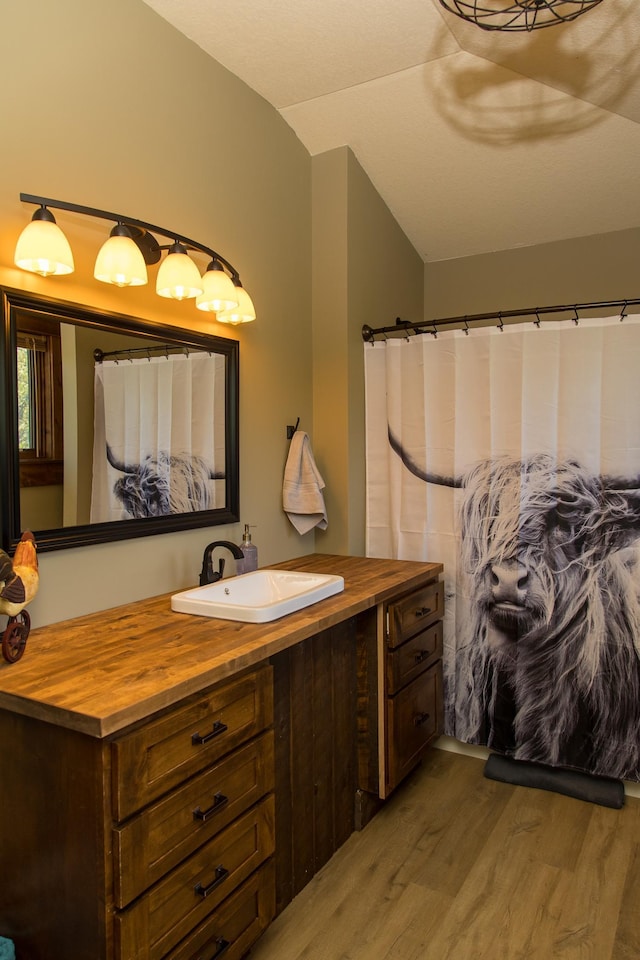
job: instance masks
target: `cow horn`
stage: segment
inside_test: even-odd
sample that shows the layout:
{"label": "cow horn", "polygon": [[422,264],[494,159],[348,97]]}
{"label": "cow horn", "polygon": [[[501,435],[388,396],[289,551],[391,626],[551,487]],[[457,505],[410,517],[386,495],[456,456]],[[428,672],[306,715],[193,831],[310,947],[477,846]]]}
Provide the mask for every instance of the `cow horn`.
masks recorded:
{"label": "cow horn", "polygon": [[417,465],[414,459],[407,453],[398,439],[389,426],[388,431],[389,442],[392,448],[399,457],[410,472],[420,479],[428,483],[456,488],[463,487],[463,482],[462,478],[451,477],[433,473],[426,471]]}
{"label": "cow horn", "polygon": [[133,466],[128,466],[122,461],[117,461],[109,444],[106,442],[106,452],[108,461],[113,468],[120,472],[127,474],[135,473],[137,467]]}

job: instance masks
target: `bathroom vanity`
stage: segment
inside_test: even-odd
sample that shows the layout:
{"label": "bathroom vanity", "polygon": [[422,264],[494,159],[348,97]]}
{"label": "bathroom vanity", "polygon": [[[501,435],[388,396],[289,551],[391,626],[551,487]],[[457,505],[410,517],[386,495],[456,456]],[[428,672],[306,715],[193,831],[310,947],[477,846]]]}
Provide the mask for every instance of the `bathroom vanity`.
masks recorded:
{"label": "bathroom vanity", "polygon": [[172,612],[168,594],[31,631],[23,660],[0,668],[0,871],[0,934],[14,939],[18,960],[71,957],[81,960],[239,960],[266,927],[352,833],[366,823],[442,731],[442,565],[431,563],[313,555],[275,566],[281,569],[337,574],[345,578],[345,591],[269,624],[238,623]]}

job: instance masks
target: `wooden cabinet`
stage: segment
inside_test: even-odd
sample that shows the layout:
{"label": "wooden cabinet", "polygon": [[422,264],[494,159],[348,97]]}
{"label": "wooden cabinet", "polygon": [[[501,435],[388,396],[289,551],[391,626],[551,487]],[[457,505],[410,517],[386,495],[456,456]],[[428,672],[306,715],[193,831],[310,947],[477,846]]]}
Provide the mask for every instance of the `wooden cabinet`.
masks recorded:
{"label": "wooden cabinet", "polygon": [[385,797],[408,772],[440,730],[442,617],[441,564],[312,554],[279,567],[344,575],[344,592],[273,623],[253,624],[186,616],[170,611],[167,595],[33,630],[25,658],[0,670],[0,934],[15,940],[17,960],[217,960],[240,960],[271,921],[360,825],[359,796]]}
{"label": "wooden cabinet", "polygon": [[[5,874],[3,884],[15,885],[10,897],[3,896],[3,934],[16,937],[19,960],[47,960],[68,955],[76,960],[213,960],[224,953],[226,960],[240,960],[275,914],[274,849],[275,845],[274,754],[272,669],[266,665],[219,684],[105,741],[0,710],[0,757],[5,775],[0,791],[3,806],[17,822],[15,829],[1,831],[0,864],[15,868],[15,876]],[[30,859],[38,869],[25,870]]]}
{"label": "wooden cabinet", "polygon": [[383,608],[383,623],[385,650],[384,704],[385,730],[384,796],[388,795],[415,766],[436,737],[442,733],[443,711],[442,666],[442,618],[444,611],[444,586],[440,580],[395,600]]}
{"label": "wooden cabinet", "polygon": [[[275,843],[273,732],[272,670],[267,667],[236,678],[112,741],[114,888],[114,960],[173,960],[176,956],[212,958],[224,952],[227,958],[241,957],[248,945],[250,928],[257,936],[273,916],[275,897],[272,870],[262,870],[257,881],[254,875],[273,855]],[[228,897],[237,891],[238,910],[232,911],[234,930],[227,929],[230,921],[220,912]],[[251,890],[243,896],[242,885],[253,877]],[[183,941],[197,942],[193,954]]]}
{"label": "wooden cabinet", "polygon": [[375,617],[362,618],[358,639],[358,749],[359,783],[362,794],[359,826],[368,820],[375,806],[374,798],[385,799],[414,768],[443,729],[442,620],[444,613],[444,584],[435,579],[421,587],[401,593],[378,605]]}

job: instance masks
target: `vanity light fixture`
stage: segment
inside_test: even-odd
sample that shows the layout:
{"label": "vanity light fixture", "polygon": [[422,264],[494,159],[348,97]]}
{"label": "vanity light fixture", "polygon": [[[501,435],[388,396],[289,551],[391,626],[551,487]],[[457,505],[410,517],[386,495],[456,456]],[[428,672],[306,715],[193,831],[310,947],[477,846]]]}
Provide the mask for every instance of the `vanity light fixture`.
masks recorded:
{"label": "vanity light fixture", "polygon": [[57,225],[55,218],[45,205],[41,205],[34,213],[31,221],[23,230],[17,244],[14,257],[15,264],[22,269],[45,276],[64,275],[74,271],[74,261],[70,246],[63,232]]}
{"label": "vanity light fixture", "polygon": [[517,32],[529,31],[573,20],[599,4],[602,0],[521,0],[514,2],[510,0],[476,0],[440,0],[441,5],[449,12],[488,31]]}
{"label": "vanity light fixture", "polygon": [[222,311],[217,314],[217,321],[236,325],[254,320],[256,316],[255,309],[250,296],[242,286],[239,279],[234,277],[233,282],[235,289],[235,293],[238,300],[238,304],[232,308]]}
{"label": "vanity light fixture", "polygon": [[239,305],[239,299],[233,282],[226,272],[218,259],[214,258],[208,266],[203,278],[203,291],[196,299],[196,307],[203,311],[213,311],[217,313],[229,310]]}
{"label": "vanity light fixture", "polygon": [[[147,284],[147,266],[158,263],[166,251],[157,273],[156,292],[163,297],[179,300],[195,298],[198,310],[213,312],[221,322],[236,324],[253,321],[256,315],[251,299],[242,286],[237,270],[222,256],[210,248],[173,231],[144,221],[72,203],[21,193],[20,201],[36,204],[38,208],[18,239],[14,259],[17,267],[47,277],[72,273],[74,269],[73,256],[67,239],[55,220],[50,208],[115,222],[109,237],[100,249],[95,263],[94,276],[97,280],[121,287]],[[192,256],[193,252],[206,254],[208,264],[203,278]],[[169,241],[160,244],[155,233]]]}
{"label": "vanity light fixture", "polygon": [[95,263],[94,276],[97,280],[122,287],[143,285],[147,283],[147,272],[145,260],[140,249],[134,241],[130,229],[123,223],[118,223],[111,231],[110,236],[100,249]]}

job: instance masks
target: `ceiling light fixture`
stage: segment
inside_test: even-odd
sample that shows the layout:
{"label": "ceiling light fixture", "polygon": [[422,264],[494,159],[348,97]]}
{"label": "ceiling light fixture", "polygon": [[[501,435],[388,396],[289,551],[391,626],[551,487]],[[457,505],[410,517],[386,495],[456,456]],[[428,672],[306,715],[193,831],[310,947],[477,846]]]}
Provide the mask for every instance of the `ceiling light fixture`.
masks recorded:
{"label": "ceiling light fixture", "polygon": [[581,15],[599,4],[603,0],[520,0],[514,3],[509,0],[484,0],[483,4],[475,0],[440,0],[441,5],[448,11],[467,21],[475,24],[484,30],[508,32],[524,32],[574,20]]}
{"label": "ceiling light fixture", "polygon": [[[31,221],[21,233],[16,246],[14,261],[19,268],[47,277],[72,273],[74,269],[73,256],[68,242],[50,210],[52,208],[116,222],[97,256],[93,275],[97,280],[121,287],[147,284],[147,266],[159,263],[165,250],[166,254],[159,267],[156,282],[156,292],[163,297],[179,300],[196,298],[197,309],[214,313],[221,322],[241,323],[255,320],[255,310],[250,298],[241,285],[238,271],[222,256],[210,248],[170,230],[136,219],[76,204],[20,193],[20,201],[38,205]],[[203,278],[191,256],[192,252],[205,254],[209,263]],[[168,243],[159,243],[155,234],[167,239]],[[221,314],[235,311],[233,320]]]}

